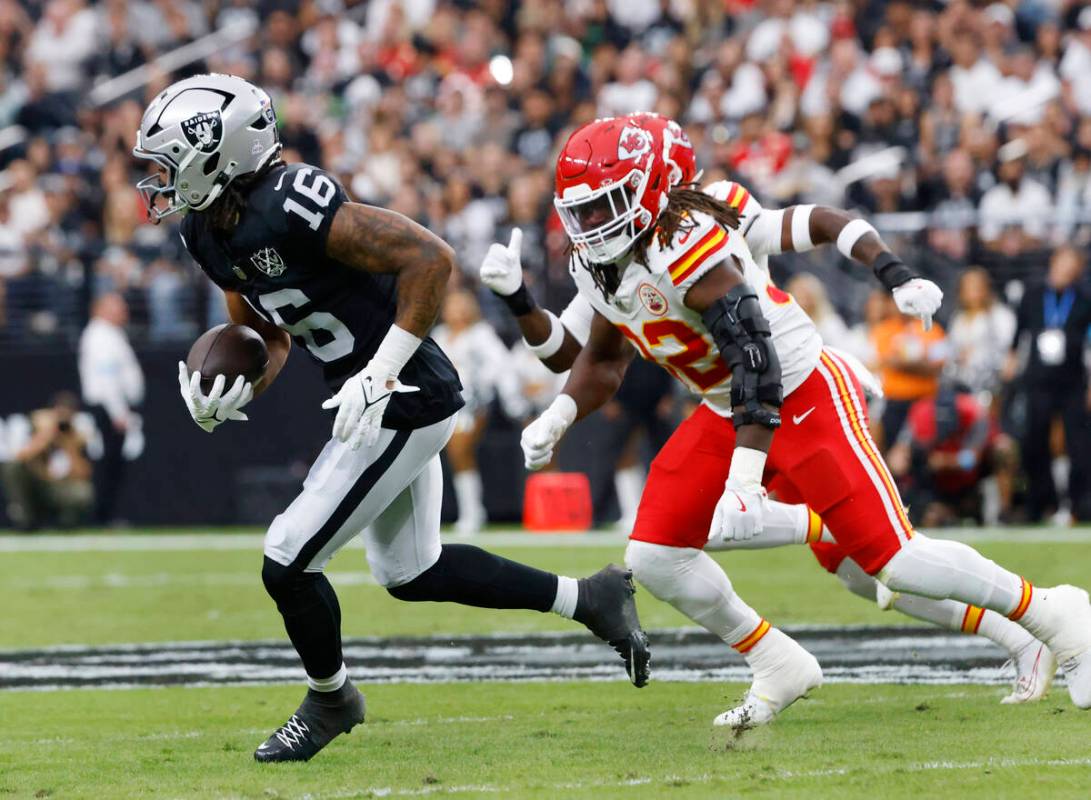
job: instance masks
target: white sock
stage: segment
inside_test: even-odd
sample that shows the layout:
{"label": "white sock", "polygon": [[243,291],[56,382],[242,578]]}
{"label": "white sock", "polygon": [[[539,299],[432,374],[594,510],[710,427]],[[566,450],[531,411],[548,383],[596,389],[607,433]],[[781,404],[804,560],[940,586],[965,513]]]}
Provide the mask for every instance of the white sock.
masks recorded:
{"label": "white sock", "polygon": [[[894,599],[892,607],[907,616],[933,624],[944,629],[985,636],[1010,653],[1014,653],[1034,640],[1032,636],[1018,624],[997,613],[954,600],[940,600],[909,594],[898,593]],[[837,569],[837,575],[851,592],[868,600],[875,601],[877,581],[866,573],[851,558],[845,558]]]}
{"label": "white sock", "polygon": [[635,520],[645,480],[645,473],[639,466],[633,466],[618,470],[615,474],[614,482],[620,513],[620,521],[626,525],[630,525]]}
{"label": "white sock", "polygon": [[995,612],[982,610],[982,614],[977,629],[977,634],[984,636],[1012,654],[1037,641],[1034,636],[1019,624]]}
{"label": "white sock", "polygon": [[578,598],[578,580],[570,577],[558,576],[557,592],[551,611],[567,619],[573,619],[576,610]]}
{"label": "white sock", "polygon": [[343,662],[338,671],[333,675],[327,678],[319,679],[314,678],[308,675],[307,679],[308,685],[311,689],[321,692],[333,692],[339,690],[344,685],[347,680],[347,668]]}
{"label": "white sock", "polygon": [[630,540],[625,557],[627,566],[633,570],[634,576],[652,595],[669,603],[689,618],[737,649],[743,644],[744,651],[755,645],[768,630],[768,624],[734,592],[731,582],[719,564],[703,551],[693,548],[672,547]]}
{"label": "white sock", "polygon": [[482,502],[482,484],[480,475],[475,469],[453,473],[453,481],[458,507],[458,522],[464,525],[475,527],[479,526],[485,519],[486,514]]}
{"label": "white sock", "polygon": [[962,543],[930,538],[918,533],[888,561],[877,577],[891,590],[938,599],[953,599],[998,612],[1005,616],[1014,615],[1022,604],[1025,586],[1030,586],[1018,576],[1006,570]]}

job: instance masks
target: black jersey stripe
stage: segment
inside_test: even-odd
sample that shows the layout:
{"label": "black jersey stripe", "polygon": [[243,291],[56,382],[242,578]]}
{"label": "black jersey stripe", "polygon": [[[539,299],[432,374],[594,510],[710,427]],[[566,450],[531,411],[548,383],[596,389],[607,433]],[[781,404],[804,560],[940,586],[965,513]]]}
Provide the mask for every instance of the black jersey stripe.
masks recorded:
{"label": "black jersey stripe", "polygon": [[315,557],[329,542],[387,471],[404,448],[413,430],[397,430],[391,441],[375,461],[366,468],[331,514],[314,535],[306,542],[289,567],[302,570],[306,568]]}

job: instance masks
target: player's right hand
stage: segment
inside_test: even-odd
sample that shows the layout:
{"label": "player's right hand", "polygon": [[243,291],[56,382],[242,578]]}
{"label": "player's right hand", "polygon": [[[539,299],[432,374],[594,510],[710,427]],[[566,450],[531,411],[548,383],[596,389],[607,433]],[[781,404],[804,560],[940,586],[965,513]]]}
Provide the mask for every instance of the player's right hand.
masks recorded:
{"label": "player's right hand", "polygon": [[333,436],[340,441],[350,445],[354,451],[362,445],[370,447],[378,441],[383,415],[394,393],[406,393],[419,391],[419,387],[402,384],[396,377],[390,374],[387,367],[373,359],[360,371],[347,379],[337,394],[322,403],[322,408],[327,410],[338,409],[333,426]]}
{"label": "player's right hand", "polygon": [[239,410],[253,398],[253,386],[242,376],[237,377],[230,388],[225,393],[226,377],[222,374],[217,376],[208,395],[203,394],[200,385],[202,376],[198,370],[190,374],[185,362],[179,361],[179,383],[181,395],[195,423],[210,434],[220,423],[230,420],[245,421],[249,418]]}
{"label": "player's right hand", "polygon": [[576,404],[569,395],[560,394],[542,414],[524,429],[521,439],[521,445],[524,455],[525,465],[528,470],[538,470],[549,464],[553,457],[554,448],[574,421],[577,413]]}
{"label": "player's right hand", "polygon": [[502,296],[508,296],[516,292],[523,283],[520,255],[522,235],[521,229],[517,227],[512,230],[510,242],[507,246],[497,243],[491,244],[479,270],[479,275],[482,283],[495,293]]}
{"label": "player's right hand", "polygon": [[763,528],[767,496],[765,489],[759,485],[755,486],[744,486],[740,482],[730,479],[726,482],[724,492],[716,506],[708,537],[709,544],[717,548],[729,547],[731,542],[746,541],[761,533]]}

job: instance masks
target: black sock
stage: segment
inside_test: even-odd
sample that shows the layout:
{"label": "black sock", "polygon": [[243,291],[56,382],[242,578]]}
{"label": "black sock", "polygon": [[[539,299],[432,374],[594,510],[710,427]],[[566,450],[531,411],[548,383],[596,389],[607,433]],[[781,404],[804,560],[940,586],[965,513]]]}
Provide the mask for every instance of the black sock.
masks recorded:
{"label": "black sock", "polygon": [[330,677],[340,669],[343,662],[340,630],[341,614],[335,591],[323,573],[307,572],[281,565],[265,557],[262,575],[263,581],[269,594],[275,601],[284,621],[284,626],[309,676],[318,679]]}
{"label": "black sock", "polygon": [[387,589],[391,595],[401,600],[418,601],[454,602],[471,606],[501,609],[526,609],[544,612],[551,610],[556,597],[558,580],[556,575],[495,555],[475,546],[455,544],[443,546],[439,560],[430,568],[408,583]]}

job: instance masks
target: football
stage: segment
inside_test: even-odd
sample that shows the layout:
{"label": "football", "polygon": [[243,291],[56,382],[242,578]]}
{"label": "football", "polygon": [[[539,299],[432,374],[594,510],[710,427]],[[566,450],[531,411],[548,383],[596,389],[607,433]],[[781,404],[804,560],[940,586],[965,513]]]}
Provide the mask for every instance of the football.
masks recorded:
{"label": "football", "polygon": [[189,372],[201,371],[201,390],[206,394],[211,391],[216,377],[221,374],[226,376],[225,391],[240,374],[255,385],[263,376],[269,360],[267,348],[261,336],[251,328],[242,324],[226,323],[210,328],[196,340],[189,351],[186,361]]}

